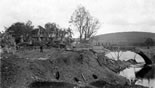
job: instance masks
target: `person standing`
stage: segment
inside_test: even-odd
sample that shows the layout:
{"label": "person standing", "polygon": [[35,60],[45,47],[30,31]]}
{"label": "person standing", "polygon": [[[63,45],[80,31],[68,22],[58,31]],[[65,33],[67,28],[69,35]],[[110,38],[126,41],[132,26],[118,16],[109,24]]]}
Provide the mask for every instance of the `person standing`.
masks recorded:
{"label": "person standing", "polygon": [[40,52],[43,52],[43,45],[41,45],[40,48]]}

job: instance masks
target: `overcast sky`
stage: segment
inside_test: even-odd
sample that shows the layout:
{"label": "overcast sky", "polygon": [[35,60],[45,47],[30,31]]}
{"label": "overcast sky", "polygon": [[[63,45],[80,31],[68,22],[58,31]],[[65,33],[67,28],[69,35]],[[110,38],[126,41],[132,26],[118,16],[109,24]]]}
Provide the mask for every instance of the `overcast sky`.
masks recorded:
{"label": "overcast sky", "polygon": [[77,7],[78,5],[82,5],[86,7],[87,10],[89,10],[90,14],[95,17],[98,18],[102,25],[99,30],[97,34],[111,33],[114,32],[135,31],[154,32],[155,34],[155,0],[0,0],[0,31],[4,30],[4,26],[8,27],[12,24],[16,22],[25,22],[29,20],[31,20],[35,26],[40,25],[44,26],[43,25],[48,22],[55,22],[61,26],[59,27],[68,27],[69,25],[68,21],[69,21],[72,14]]}

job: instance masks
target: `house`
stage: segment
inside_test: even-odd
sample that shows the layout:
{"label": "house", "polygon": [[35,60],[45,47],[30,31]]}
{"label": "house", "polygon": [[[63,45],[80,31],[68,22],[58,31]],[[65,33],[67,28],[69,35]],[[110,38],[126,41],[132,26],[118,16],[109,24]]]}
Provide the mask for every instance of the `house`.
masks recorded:
{"label": "house", "polygon": [[31,31],[31,38],[30,36],[31,40],[30,38],[31,42],[42,42],[40,41],[44,42],[47,41],[49,37],[48,38],[48,34],[45,29],[41,29],[37,28]]}

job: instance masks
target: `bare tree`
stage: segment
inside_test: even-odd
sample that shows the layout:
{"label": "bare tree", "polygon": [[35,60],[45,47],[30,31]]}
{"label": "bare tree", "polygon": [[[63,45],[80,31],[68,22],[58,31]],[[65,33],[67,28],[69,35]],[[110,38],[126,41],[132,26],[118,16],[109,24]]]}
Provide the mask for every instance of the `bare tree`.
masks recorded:
{"label": "bare tree", "polygon": [[120,47],[117,47],[117,48],[114,53],[118,61],[119,59],[120,61],[120,57],[121,57],[123,53],[120,49]]}
{"label": "bare tree", "polygon": [[77,29],[80,35],[80,41],[84,39],[85,40],[90,39],[96,32],[98,28],[99,30],[99,23],[98,19],[95,18],[91,16],[89,12],[84,8],[86,7],[81,6],[76,9],[71,17],[70,23],[72,23]]}
{"label": "bare tree", "polygon": [[85,40],[90,39],[92,37],[94,37],[92,36],[96,33],[100,26],[100,24],[98,20],[99,19],[94,18],[90,16],[88,18],[87,16],[86,24],[84,30],[85,37],[84,35]]}
{"label": "bare tree", "polygon": [[109,43],[109,47],[108,45],[109,48],[113,53],[114,54],[110,53],[110,54],[113,59],[117,58],[116,59],[116,60],[120,60],[120,59],[123,54],[123,53],[120,46],[115,46]]}

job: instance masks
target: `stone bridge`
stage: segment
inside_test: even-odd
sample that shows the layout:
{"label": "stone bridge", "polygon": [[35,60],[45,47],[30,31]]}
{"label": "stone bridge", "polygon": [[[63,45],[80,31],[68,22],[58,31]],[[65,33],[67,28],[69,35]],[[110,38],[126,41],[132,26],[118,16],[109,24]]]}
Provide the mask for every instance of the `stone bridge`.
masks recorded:
{"label": "stone bridge", "polygon": [[134,50],[131,50],[141,56],[144,60],[146,65],[152,64],[152,60],[145,54],[143,54],[145,53],[140,50],[136,50],[138,49]]}

